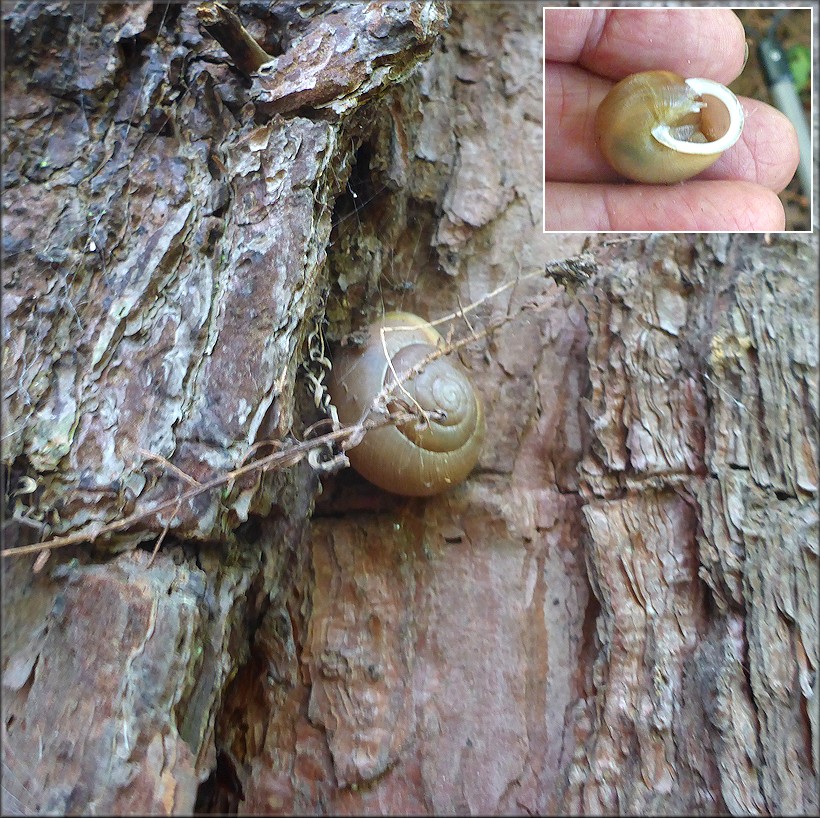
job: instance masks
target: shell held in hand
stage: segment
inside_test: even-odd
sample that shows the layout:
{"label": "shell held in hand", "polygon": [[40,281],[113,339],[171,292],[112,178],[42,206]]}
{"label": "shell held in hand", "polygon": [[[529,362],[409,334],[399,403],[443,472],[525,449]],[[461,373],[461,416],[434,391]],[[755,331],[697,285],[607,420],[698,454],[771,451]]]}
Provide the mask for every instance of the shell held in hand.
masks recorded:
{"label": "shell held in hand", "polygon": [[727,88],[712,80],[697,78],[686,79],[670,71],[648,71],[629,76],[617,83],[602,101],[597,111],[595,124],[596,140],[605,159],[618,173],[632,180],[647,183],[675,183],[692,177],[709,167],[740,138],[744,120],[743,110],[736,96]]}
{"label": "shell held in hand", "polygon": [[[369,481],[390,492],[411,496],[426,496],[440,493],[465,479],[478,461],[485,434],[485,420],[481,402],[465,370],[456,362],[444,356],[425,363],[417,374],[394,387],[387,402],[387,409],[396,409],[400,406],[420,407],[431,414],[428,423],[419,418],[399,426],[386,426],[368,431],[360,444],[346,451],[352,466]],[[342,425],[355,424],[369,409],[386,384],[395,383],[394,371],[399,378],[418,365],[443,344],[441,336],[428,322],[411,313],[391,312],[369,326],[367,342],[361,347],[342,350],[335,356],[328,387]],[[385,351],[392,362],[392,371]]]}

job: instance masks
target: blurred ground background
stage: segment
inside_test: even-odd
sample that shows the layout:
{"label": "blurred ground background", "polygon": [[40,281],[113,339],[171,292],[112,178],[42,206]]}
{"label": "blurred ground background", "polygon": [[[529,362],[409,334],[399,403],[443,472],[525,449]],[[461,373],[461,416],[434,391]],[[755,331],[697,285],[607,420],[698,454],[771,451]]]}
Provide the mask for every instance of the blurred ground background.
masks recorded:
{"label": "blurred ground background", "polygon": [[[730,87],[736,94],[750,97],[773,104],[757,54],[757,44],[766,35],[778,9],[747,8],[734,10],[745,27],[749,49],[749,59],[743,72]],[[790,65],[795,60],[799,62],[810,52],[811,30],[810,9],[794,9],[785,16],[777,27],[777,37],[790,57]],[[786,230],[811,230],[810,197],[800,189],[799,181],[796,176],[780,196],[786,212]],[[811,67],[809,62],[808,69],[808,81],[800,88],[801,76],[795,77],[809,123],[812,123],[811,108]],[[793,64],[793,73],[799,74],[801,70],[799,64]]]}

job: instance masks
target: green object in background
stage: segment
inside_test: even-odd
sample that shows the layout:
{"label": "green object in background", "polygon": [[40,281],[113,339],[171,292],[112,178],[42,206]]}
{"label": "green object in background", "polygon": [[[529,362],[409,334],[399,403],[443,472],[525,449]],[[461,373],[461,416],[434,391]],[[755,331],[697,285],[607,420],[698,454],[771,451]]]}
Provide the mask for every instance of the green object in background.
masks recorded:
{"label": "green object in background", "polygon": [[802,91],[809,87],[811,72],[811,64],[810,49],[803,45],[796,45],[789,48],[787,52],[787,58],[794,83],[798,91]]}

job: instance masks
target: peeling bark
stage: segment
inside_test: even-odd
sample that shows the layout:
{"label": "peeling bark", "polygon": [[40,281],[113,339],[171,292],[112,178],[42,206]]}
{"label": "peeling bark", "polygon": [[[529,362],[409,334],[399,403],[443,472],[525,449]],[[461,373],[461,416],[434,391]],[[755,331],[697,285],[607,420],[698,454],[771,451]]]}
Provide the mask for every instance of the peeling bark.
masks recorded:
{"label": "peeling bark", "polygon": [[[175,497],[181,486],[174,468],[201,482],[240,463],[257,439],[286,439],[293,423],[295,375],[312,317],[322,312],[327,285],[325,258],[335,198],[344,187],[358,146],[369,135],[370,117],[362,108],[407,75],[429,51],[447,18],[447,6],[379,3],[339,6],[330,17],[351,47],[325,56],[324,68],[352,78],[345,91],[344,119],[314,116],[307,103],[287,118],[255,103],[262,91],[244,86],[198,26],[194,6],[72,3],[4,5],[6,31],[4,243],[4,374],[2,459],[13,486],[33,480],[37,489],[18,498],[16,512],[30,526],[43,520],[52,534],[84,530],[90,540],[109,522]],[[189,812],[201,782],[215,765],[213,714],[237,663],[244,662],[249,624],[292,566],[318,482],[299,467],[260,486],[259,478],[200,496],[169,513],[150,514],[114,543],[125,550],[169,527],[171,545],[192,539],[213,542],[199,552],[166,550],[153,565],[134,551],[109,562],[104,540],[64,555],[48,575],[31,575],[31,561],[22,560],[6,571],[4,608],[31,595],[43,595],[43,605],[9,628],[16,646],[4,655],[4,718],[12,783],[7,792],[27,811]],[[311,21],[292,3],[248,22],[265,44],[277,37],[291,60],[304,51],[328,11]],[[65,642],[54,638],[67,614],[74,628]],[[246,525],[250,515],[271,513],[269,521]],[[85,705],[71,690],[89,689]]]}
{"label": "peeling bark", "polygon": [[[39,506],[55,511],[54,534],[108,521],[176,494],[179,481],[145,457],[145,451],[165,458],[199,482],[239,463],[257,439],[281,439],[293,425],[293,386],[306,326],[321,307],[325,257],[334,200],[344,185],[364,122],[355,123],[356,108],[406,73],[425,55],[447,17],[442,6],[433,6],[420,22],[417,7],[351,4],[294,34],[286,56],[311,58],[312,30],[325,25],[326,36],[341,28],[355,50],[324,55],[323,67],[357,79],[345,93],[345,124],[299,116],[263,115],[259,89],[226,88],[225,65],[213,73],[202,57],[214,47],[199,34],[194,9],[183,6],[172,28],[151,4],[92,6],[83,18],[74,6],[38,4],[9,14],[8,26],[15,34],[7,96],[16,101],[6,113],[12,146],[4,200],[8,283],[3,301],[7,380],[15,385],[4,397],[10,433],[3,438],[3,460],[39,481]],[[204,539],[229,535],[247,516],[260,487],[256,480],[223,497],[203,495],[179,509],[171,523],[176,534]],[[36,36],[56,20],[65,21],[68,42],[81,39],[75,62],[37,48]],[[169,514],[147,521],[144,537],[163,529]],[[125,83],[115,105],[105,97],[117,83]],[[126,39],[135,53],[128,65],[122,57]],[[48,142],[40,145],[44,122],[50,122]],[[41,73],[27,80],[32,62]]]}
{"label": "peeling bark", "polygon": [[716,236],[712,238],[657,238],[614,246],[597,257],[610,270],[586,304],[593,334],[590,350],[592,445],[582,464],[590,575],[603,609],[595,630],[599,653],[592,669],[593,694],[584,704],[587,725],[565,803],[569,809],[586,812],[729,812],[733,814],[809,814],[817,810],[818,716],[814,682],[817,664],[817,330],[816,241]]}

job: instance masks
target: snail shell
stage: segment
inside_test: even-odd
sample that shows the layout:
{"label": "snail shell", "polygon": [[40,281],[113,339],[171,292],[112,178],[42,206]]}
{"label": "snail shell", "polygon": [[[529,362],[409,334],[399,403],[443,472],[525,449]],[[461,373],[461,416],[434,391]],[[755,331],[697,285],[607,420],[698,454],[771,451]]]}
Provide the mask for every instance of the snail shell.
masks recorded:
{"label": "snail shell", "polygon": [[[478,460],[485,433],[485,421],[481,403],[465,370],[455,361],[441,357],[427,363],[415,376],[405,380],[391,392],[386,408],[394,409],[417,402],[424,410],[437,413],[426,422],[415,419],[400,426],[386,426],[368,431],[360,443],[347,452],[351,465],[368,480],[383,489],[403,495],[424,496],[440,493],[466,478]],[[374,401],[386,384],[396,383],[385,350],[399,379],[443,344],[443,339],[428,322],[411,313],[392,312],[370,325],[365,346],[343,350],[335,358],[328,385],[330,395],[341,422],[346,425],[358,422],[373,406]]]}
{"label": "snail shell", "polygon": [[736,143],[742,131],[744,116],[738,99],[728,88],[712,80],[697,78],[685,79],[670,71],[649,71],[628,76],[613,87],[601,103],[597,111],[595,124],[596,136],[600,149],[608,163],[620,174],[635,181],[649,183],[675,183],[696,175],[714,163],[722,153]]}

